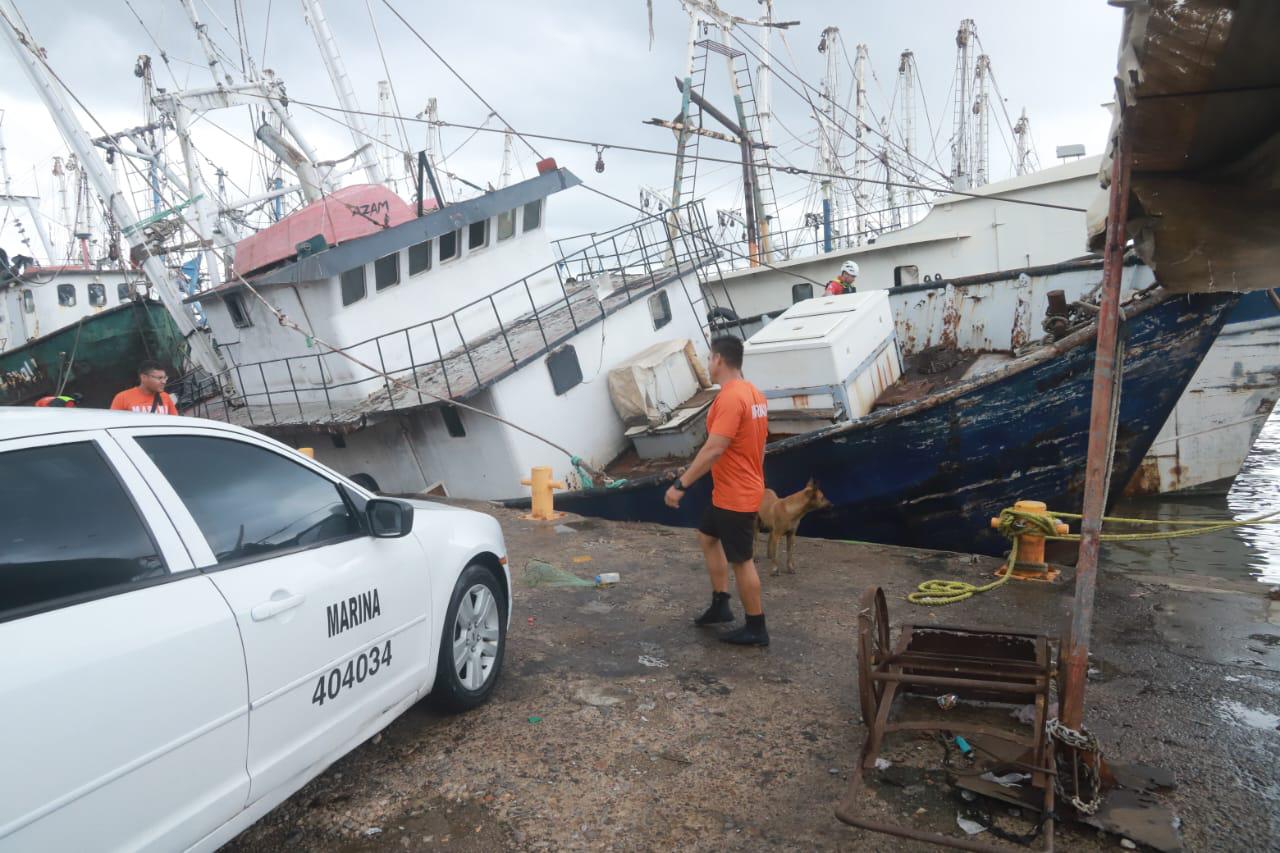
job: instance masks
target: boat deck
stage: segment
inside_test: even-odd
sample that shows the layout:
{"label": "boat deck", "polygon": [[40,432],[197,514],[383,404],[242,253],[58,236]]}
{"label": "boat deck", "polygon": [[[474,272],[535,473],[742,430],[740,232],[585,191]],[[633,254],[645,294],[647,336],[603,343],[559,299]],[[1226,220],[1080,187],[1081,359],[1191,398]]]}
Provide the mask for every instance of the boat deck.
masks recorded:
{"label": "boat deck", "polygon": [[[565,299],[526,313],[446,353],[444,357],[387,374],[382,389],[354,402],[313,398],[318,388],[279,389],[231,397],[219,396],[200,402],[188,413],[252,428],[289,428],[323,426],[332,429],[354,429],[385,414],[430,406],[451,400],[465,400],[556,348],[574,335],[651,292],[682,279],[715,260],[714,254],[709,254],[641,273],[608,272],[565,285]],[[376,379],[378,371],[370,371],[362,379]],[[252,376],[253,366],[241,366],[241,371]],[[324,355],[329,360],[343,358],[336,352]],[[602,300],[596,294],[602,289],[609,291]],[[696,280],[685,283],[685,287],[698,287]],[[401,331],[383,337],[396,338]]]}

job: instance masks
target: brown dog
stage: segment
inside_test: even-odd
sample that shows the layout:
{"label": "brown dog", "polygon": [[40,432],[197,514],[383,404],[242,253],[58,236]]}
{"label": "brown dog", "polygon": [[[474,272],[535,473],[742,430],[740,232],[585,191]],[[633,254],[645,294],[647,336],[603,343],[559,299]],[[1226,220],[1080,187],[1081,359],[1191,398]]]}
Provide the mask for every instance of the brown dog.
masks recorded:
{"label": "brown dog", "polygon": [[832,506],[812,477],[803,490],[780,499],[774,491],[766,489],[757,516],[757,530],[769,532],[767,553],[773,565],[772,575],[779,575],[777,554],[780,541],[785,535],[787,546],[787,573],[794,573],[793,547],[797,527],[804,516],[813,511]]}

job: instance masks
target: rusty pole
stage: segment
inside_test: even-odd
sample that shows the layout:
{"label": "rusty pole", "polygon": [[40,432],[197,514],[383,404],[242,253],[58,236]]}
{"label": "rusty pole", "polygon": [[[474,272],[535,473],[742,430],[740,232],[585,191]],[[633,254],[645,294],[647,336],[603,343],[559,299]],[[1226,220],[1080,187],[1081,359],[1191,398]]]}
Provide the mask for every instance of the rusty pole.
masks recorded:
{"label": "rusty pole", "polygon": [[1083,722],[1084,697],[1101,531],[1113,454],[1116,423],[1113,411],[1118,404],[1117,386],[1123,380],[1116,372],[1120,290],[1123,265],[1130,177],[1129,144],[1122,120],[1112,167],[1103,272],[1103,284],[1097,334],[1080,544],[1072,616],[1067,642],[1062,652],[1064,679],[1060,717],[1064,725],[1078,730]]}

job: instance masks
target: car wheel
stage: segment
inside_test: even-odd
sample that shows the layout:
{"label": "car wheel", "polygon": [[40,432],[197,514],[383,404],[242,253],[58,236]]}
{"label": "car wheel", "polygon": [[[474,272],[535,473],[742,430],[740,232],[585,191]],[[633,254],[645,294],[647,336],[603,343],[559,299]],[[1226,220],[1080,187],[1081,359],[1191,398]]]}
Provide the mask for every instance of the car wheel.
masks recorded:
{"label": "car wheel", "polygon": [[465,569],[457,581],[446,616],[439,653],[437,673],[431,696],[435,704],[449,711],[463,711],[476,707],[487,700],[498,680],[505,652],[506,621],[501,602],[499,583],[487,568],[473,563]]}

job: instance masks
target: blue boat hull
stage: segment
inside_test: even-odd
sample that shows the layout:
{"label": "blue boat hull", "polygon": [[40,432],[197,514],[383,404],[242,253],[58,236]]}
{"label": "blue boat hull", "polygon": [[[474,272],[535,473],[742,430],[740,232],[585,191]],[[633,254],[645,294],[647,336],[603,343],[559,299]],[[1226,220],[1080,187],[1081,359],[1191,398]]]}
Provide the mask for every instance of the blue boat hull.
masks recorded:
{"label": "blue boat hull", "polygon": [[[802,488],[809,477],[816,477],[833,507],[807,517],[800,528],[801,535],[990,554],[1004,553],[1008,543],[989,528],[989,519],[1019,499],[1041,499],[1060,512],[1080,511],[1089,425],[1095,340],[1092,328],[1059,343],[1060,352],[1027,357],[949,391],[876,413],[849,424],[773,443],[767,449],[765,464],[767,486],[784,495]],[[1129,480],[1219,332],[1235,296],[1172,296],[1141,309],[1125,323],[1124,381],[1111,486],[1114,498]],[[710,477],[691,488],[677,511],[664,506],[663,497],[670,474],[635,480],[620,488],[587,490],[556,496],[557,507],[587,516],[681,526],[695,526],[710,498]]]}

